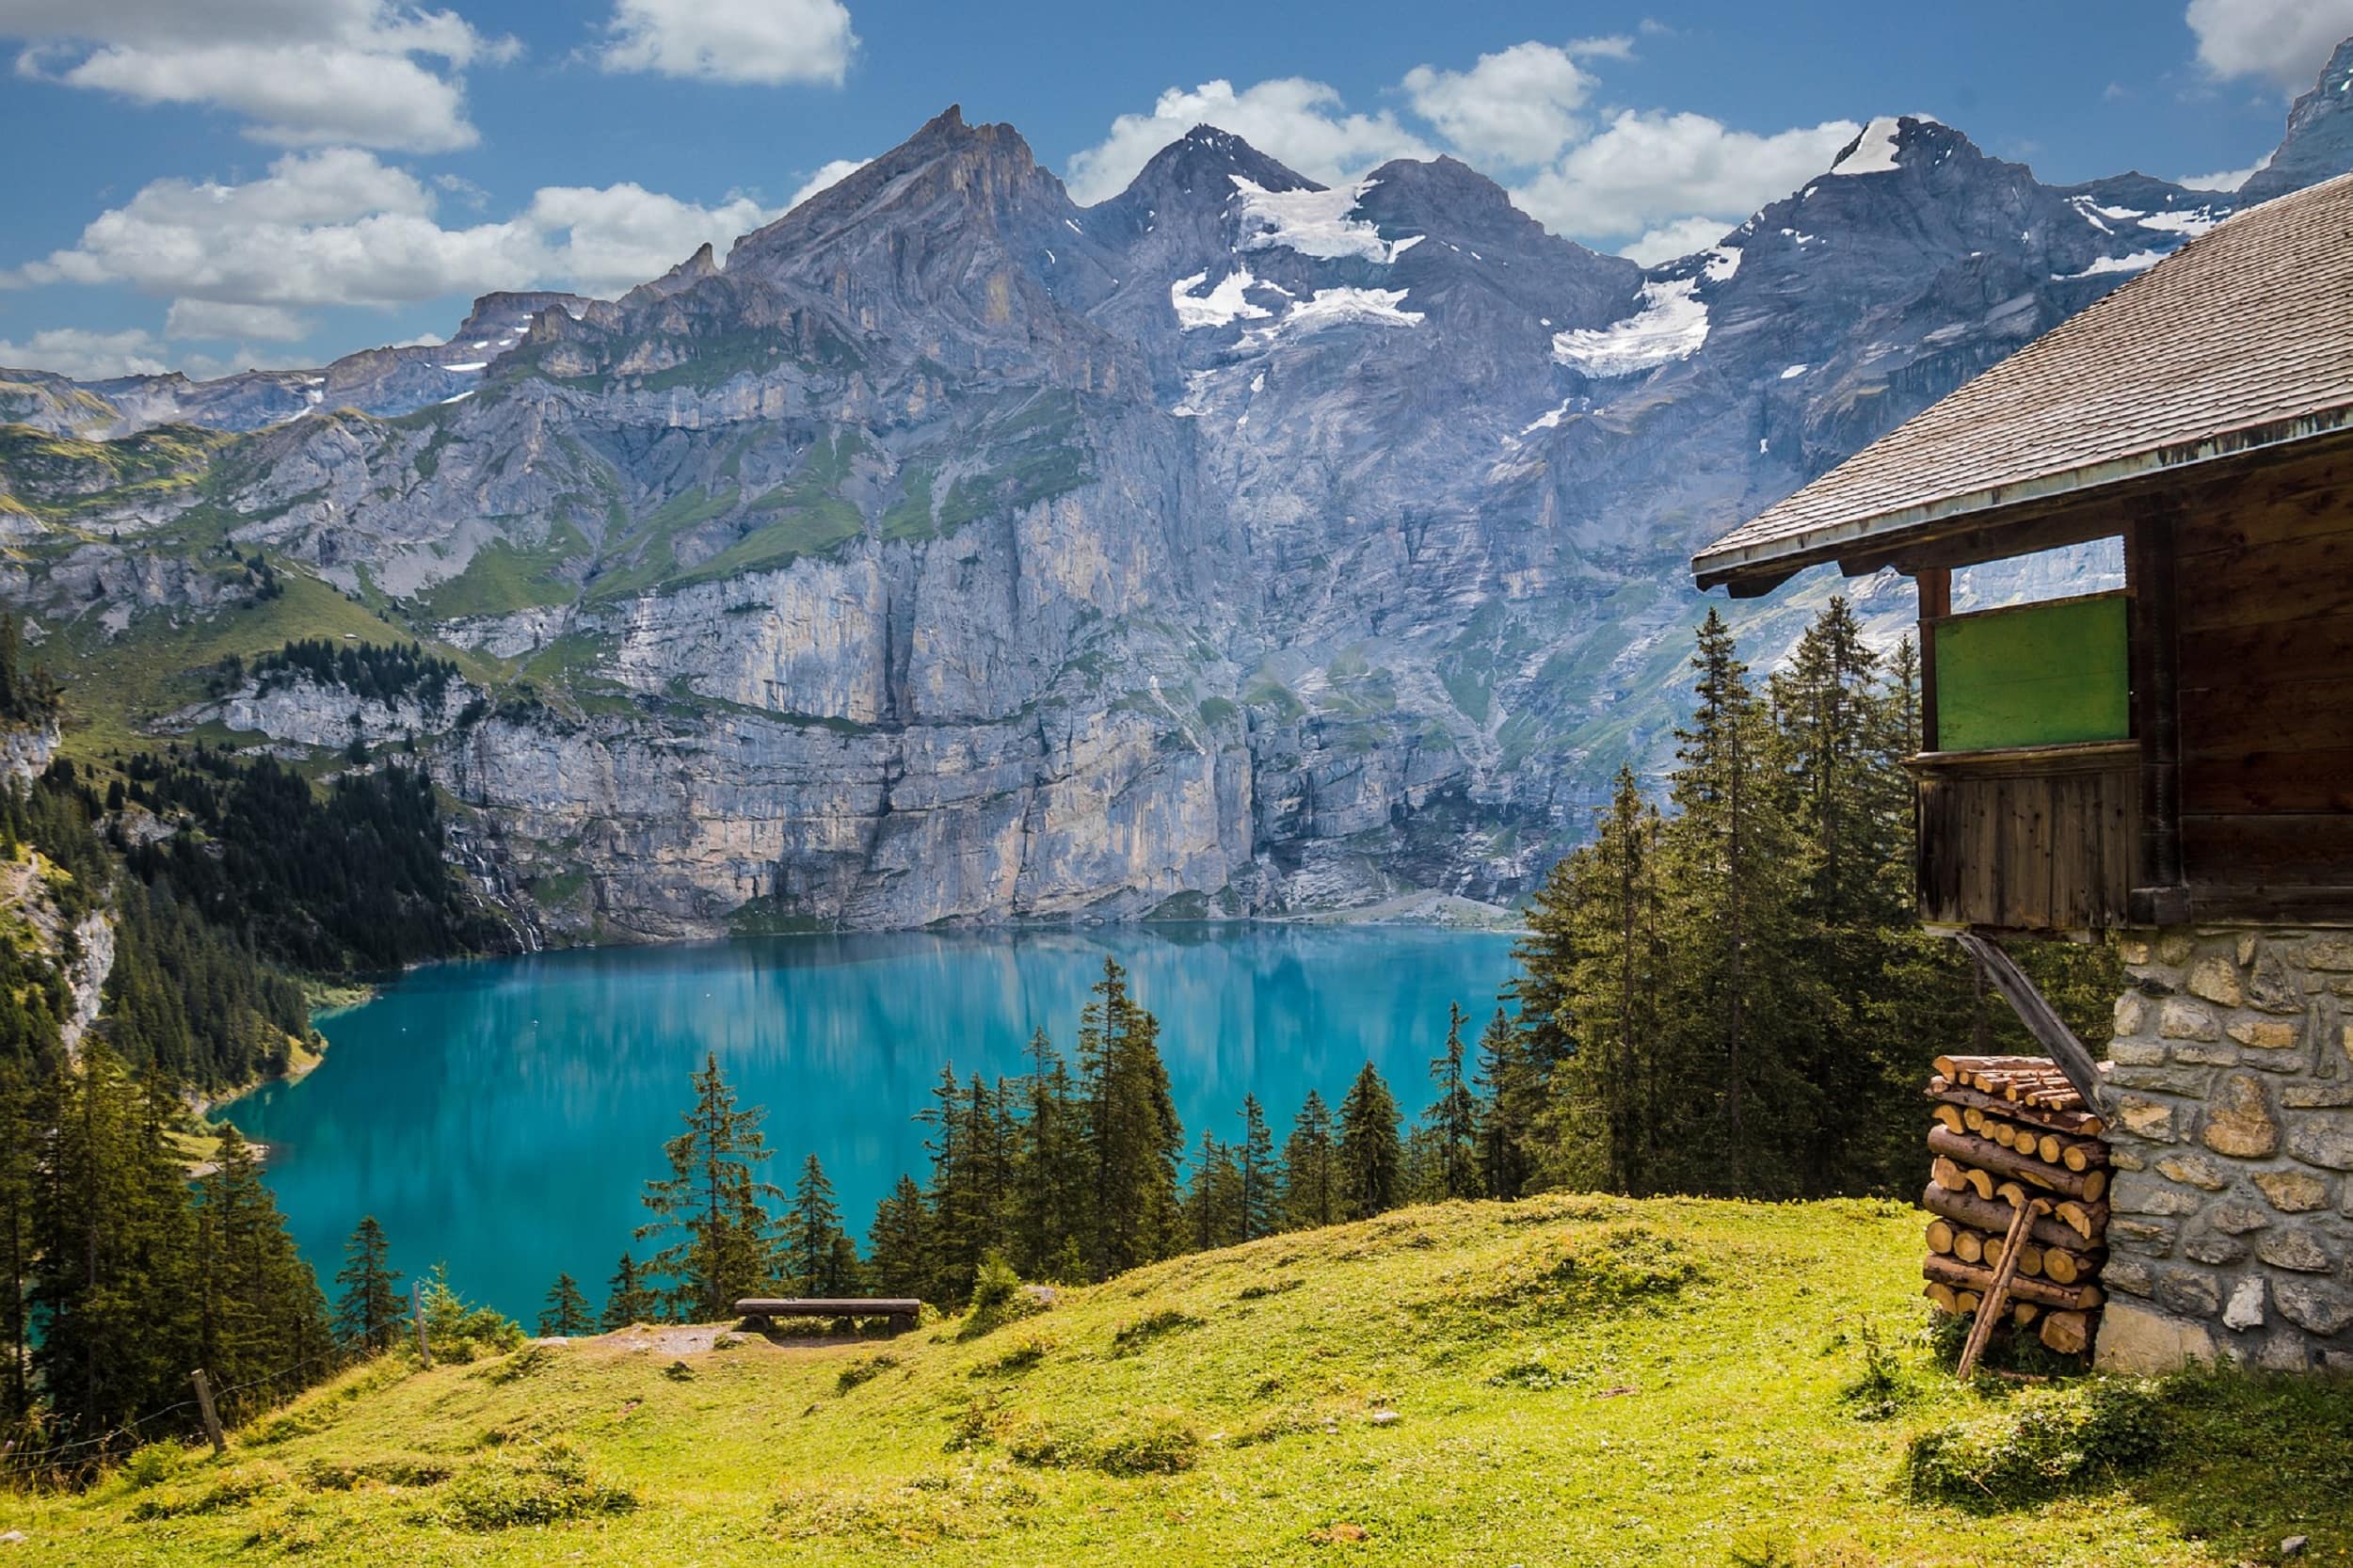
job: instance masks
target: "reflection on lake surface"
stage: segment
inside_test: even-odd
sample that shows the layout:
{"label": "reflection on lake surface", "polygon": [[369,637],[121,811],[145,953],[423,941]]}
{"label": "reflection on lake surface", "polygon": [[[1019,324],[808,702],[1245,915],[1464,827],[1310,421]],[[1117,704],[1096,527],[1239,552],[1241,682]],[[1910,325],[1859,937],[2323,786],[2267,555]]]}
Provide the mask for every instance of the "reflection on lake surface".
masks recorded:
{"label": "reflection on lake surface", "polygon": [[363,1006],[321,1020],[333,1046],[324,1065],[301,1083],[271,1085],[236,1103],[232,1119],[270,1145],[269,1176],[300,1245],[327,1281],[359,1216],[374,1212],[389,1230],[397,1264],[411,1272],[445,1259],[459,1290],[529,1320],[558,1271],[574,1273],[596,1301],[643,1212],[637,1198],[688,1098],[688,1072],[715,1051],[744,1102],[766,1105],[773,1178],[786,1187],[806,1153],[816,1152],[835,1183],[847,1224],[860,1237],[876,1201],[903,1169],[920,1173],[922,1128],[913,1122],[944,1064],[995,1077],[1022,1071],[1024,1043],[1041,1024],[1069,1054],[1081,1007],[1108,955],[1128,968],[1137,998],[1162,1019],[1162,1048],[1191,1142],[1208,1126],[1232,1138],[1242,1095],[1258,1094],[1279,1137],[1310,1086],[1336,1103],[1360,1064],[1372,1059],[1411,1112],[1428,1101],[1427,1062],[1442,1046],[1449,1001],[1460,1001],[1481,1028],[1511,971],[1508,936],[1411,929],[1207,926],[1040,933],[801,936],[582,952],[436,967],[413,972]]}

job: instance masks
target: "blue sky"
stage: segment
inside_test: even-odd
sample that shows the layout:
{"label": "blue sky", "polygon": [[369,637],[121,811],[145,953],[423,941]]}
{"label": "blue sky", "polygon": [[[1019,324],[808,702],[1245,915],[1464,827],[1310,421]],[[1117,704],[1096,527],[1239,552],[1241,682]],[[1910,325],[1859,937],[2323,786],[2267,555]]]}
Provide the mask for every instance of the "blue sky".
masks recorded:
{"label": "blue sky", "polygon": [[1391,156],[1449,152],[1490,172],[1557,232],[1649,259],[1695,248],[1819,169],[1862,119],[1925,111],[2056,183],[2138,168],[2171,179],[2244,171],[2275,145],[2288,103],[2353,25],[2353,0],[1975,0],[1964,6],[1706,0],[1694,4],[1353,3],[852,0],[456,0],[442,8],[387,0],[0,0],[0,134],[14,152],[0,174],[0,362],[88,375],[314,363],[363,346],[448,333],[475,293],[548,285],[609,295],[779,213],[813,180],[887,149],[952,101],[971,119],[1011,120],[1084,200],[1112,192],[1150,152],[1201,119],[1224,124],[1318,179],[1346,179]]}

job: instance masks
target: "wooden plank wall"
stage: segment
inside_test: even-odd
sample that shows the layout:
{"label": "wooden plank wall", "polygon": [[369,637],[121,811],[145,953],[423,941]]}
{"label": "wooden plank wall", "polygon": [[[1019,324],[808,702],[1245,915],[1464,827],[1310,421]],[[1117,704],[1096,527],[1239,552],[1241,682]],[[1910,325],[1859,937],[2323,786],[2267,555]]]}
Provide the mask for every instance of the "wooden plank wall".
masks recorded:
{"label": "wooden plank wall", "polygon": [[2175,516],[2181,777],[2181,836],[2185,880],[2196,887],[2353,887],[2353,453],[2341,452],[2272,469],[2227,487],[2190,490]]}
{"label": "wooden plank wall", "polygon": [[2087,933],[2123,924],[2134,878],[2139,834],[2138,749],[2128,742],[2012,752],[1932,755],[1913,760],[1919,813],[1918,890],[1924,921],[2021,932]]}

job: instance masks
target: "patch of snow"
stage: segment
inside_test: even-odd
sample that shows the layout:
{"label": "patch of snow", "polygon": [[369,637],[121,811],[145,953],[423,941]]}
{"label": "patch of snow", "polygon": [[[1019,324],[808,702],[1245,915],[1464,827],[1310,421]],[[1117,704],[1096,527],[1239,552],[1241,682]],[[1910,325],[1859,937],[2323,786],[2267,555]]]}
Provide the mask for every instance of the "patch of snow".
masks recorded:
{"label": "patch of snow", "polygon": [[2222,220],[2207,208],[2201,207],[2194,211],[2153,214],[2137,218],[2138,227],[2153,231],[2182,233],[2186,236],[2197,236],[2215,227]]}
{"label": "patch of snow", "polygon": [[1832,175],[1854,176],[1895,171],[1899,168],[1898,157],[1900,122],[1896,117],[1875,117],[1865,129],[1854,147],[1835,163],[1828,172]]}
{"label": "patch of snow", "polygon": [[1520,434],[1525,437],[1542,429],[1558,428],[1562,422],[1576,400],[1572,398],[1563,401],[1561,405],[1524,427]]}
{"label": "patch of snow", "polygon": [[1552,318],[1540,318],[1540,323],[1543,327],[1549,328],[1553,326]]}
{"label": "patch of snow", "polygon": [[1209,411],[1203,402],[1214,375],[1214,371],[1206,369],[1191,373],[1188,377],[1186,396],[1168,411],[1175,417],[1191,418],[1202,417]]}
{"label": "patch of snow", "polygon": [[1352,323],[1411,328],[1424,321],[1424,313],[1400,309],[1409,291],[1349,287],[1317,290],[1311,298],[1294,304],[1276,323],[1253,334],[1261,343],[1271,342],[1278,335],[1318,330],[1329,327]]}
{"label": "patch of snow", "polygon": [[315,405],[322,403],[324,399],[324,393],[314,389],[310,389],[305,392],[306,400],[311,404]]}
{"label": "patch of snow", "polygon": [[444,406],[461,402],[474,395],[474,389],[469,390],[440,401]]}
{"label": "patch of snow", "polygon": [[1392,263],[1406,250],[1422,242],[1428,236],[1419,234],[1404,236],[1389,247],[1387,260]]}
{"label": "patch of snow", "polygon": [[1050,248],[1047,248],[1045,252],[1048,258],[1049,264],[1057,264],[1055,254]]}
{"label": "patch of snow", "polygon": [[1779,379],[1785,381],[1803,376],[1811,367],[1803,362],[1788,365],[1781,374]]}
{"label": "patch of snow", "polygon": [[481,349],[488,346],[489,340],[478,340],[472,343],[467,346],[473,349]]}
{"label": "patch of snow", "polygon": [[1769,449],[1769,440],[1766,439],[1760,439],[1758,446],[1758,451],[1760,455],[1768,453]]}
{"label": "patch of snow", "polygon": [[1707,252],[1708,258],[1704,268],[1704,275],[1709,281],[1720,282],[1730,280],[1737,274],[1744,253],[1738,247],[1720,246]]}
{"label": "patch of snow", "polygon": [[478,373],[487,367],[487,361],[471,361],[461,363],[441,365],[440,368],[448,373],[464,374]]}
{"label": "patch of snow", "polygon": [[2149,249],[2120,257],[2104,257],[2096,260],[2082,271],[2072,274],[2052,274],[2053,281],[2072,280],[2106,274],[2136,273],[2145,270],[2165,258],[2167,251]]}
{"label": "patch of snow", "polygon": [[1065,218],[1065,226],[1071,230],[1074,233],[1083,233],[1075,221]]}
{"label": "patch of snow", "polygon": [[1634,315],[1599,329],[1576,329],[1554,334],[1552,350],[1555,360],[1596,378],[1625,376],[1690,357],[1704,344],[1709,330],[1708,310],[1696,296],[1697,280],[1646,282],[1641,289],[1643,307]]}
{"label": "patch of snow", "polygon": [[1377,182],[1368,181],[1350,186],[1321,190],[1269,191],[1241,175],[1228,175],[1241,194],[1244,234],[1242,249],[1287,248],[1307,257],[1331,260],[1357,257],[1385,264],[1392,253],[1372,224],[1349,216],[1358,201]]}
{"label": "patch of snow", "polygon": [[1262,371],[1255,375],[1250,384],[1249,390],[1254,394],[1262,391],[1265,379],[1264,372]]}
{"label": "patch of snow", "polygon": [[2114,231],[2102,217],[2103,209],[2098,208],[2089,198],[2074,198],[2071,204],[2086,221],[2103,233],[2113,234]]}
{"label": "patch of snow", "polygon": [[1246,267],[1228,275],[1205,296],[1196,296],[1193,291],[1208,280],[1206,270],[1177,280],[1170,285],[1170,298],[1182,329],[1222,327],[1240,319],[1267,318],[1271,312],[1247,300],[1244,291],[1255,281]]}
{"label": "patch of snow", "polygon": [[[2094,208],[2102,216],[2114,220],[2137,220],[2144,215],[2137,210],[2120,207],[2102,207],[2095,204]],[[2088,201],[2089,198],[2078,200]]]}

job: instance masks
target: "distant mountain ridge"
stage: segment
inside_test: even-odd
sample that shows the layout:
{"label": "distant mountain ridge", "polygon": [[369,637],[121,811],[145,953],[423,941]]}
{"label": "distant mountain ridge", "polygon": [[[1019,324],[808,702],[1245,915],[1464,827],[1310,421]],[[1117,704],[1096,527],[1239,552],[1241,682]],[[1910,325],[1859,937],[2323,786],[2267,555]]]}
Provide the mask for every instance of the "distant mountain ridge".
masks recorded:
{"label": "distant mountain ridge", "polygon": [[[2134,175],[2055,188],[1923,117],[1875,119],[1821,175],[1696,255],[1648,269],[1549,234],[1466,165],[1399,160],[1333,191],[1207,125],[1161,151],[1119,197],[1080,209],[1009,126],[969,124],[955,109],[717,258],[709,248],[617,300],[491,295],[447,344],[356,354],[318,372],[94,383],[0,371],[0,591],[88,671],[151,728],[209,725],[317,746],[345,727],[372,744],[413,743],[468,816],[468,856],[516,909],[557,936],[1067,917],[1265,913],[1370,904],[1414,888],[1508,898],[1571,841],[1617,762],[1655,760],[1674,720],[1693,605],[1680,568],[1689,549],[1819,472],[2233,211],[2240,199]],[[337,589],[359,635],[414,636],[465,651],[479,696],[429,718],[358,712],[333,692],[207,693],[184,648],[266,644],[317,599],[312,582]],[[2297,111],[2264,191],[2353,165],[2344,49]],[[1743,612],[1755,647],[1773,648],[1819,598],[1802,590]],[[254,556],[300,591],[262,600]],[[1865,608],[1897,614],[1884,585],[1863,584]]]}

